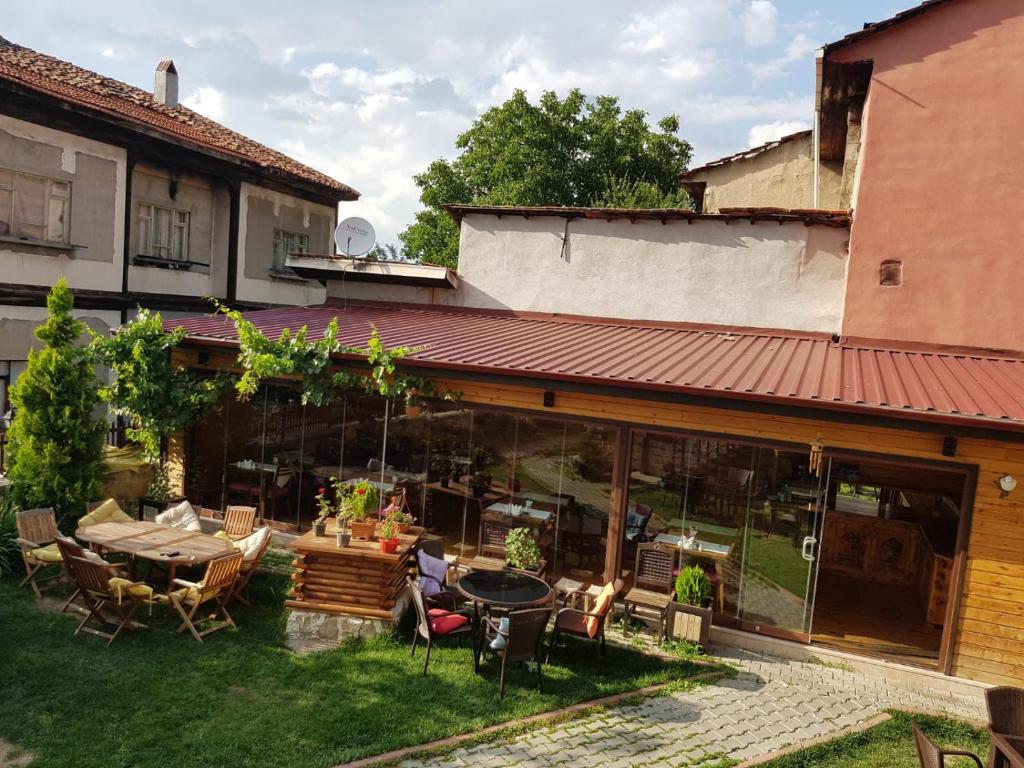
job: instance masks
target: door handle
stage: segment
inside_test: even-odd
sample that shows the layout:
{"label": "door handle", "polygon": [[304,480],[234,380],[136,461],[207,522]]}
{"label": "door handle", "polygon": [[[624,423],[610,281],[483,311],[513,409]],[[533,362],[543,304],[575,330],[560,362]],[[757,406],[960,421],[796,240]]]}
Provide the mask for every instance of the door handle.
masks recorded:
{"label": "door handle", "polygon": [[815,558],[813,551],[814,546],[817,542],[816,538],[812,536],[808,536],[803,539],[802,550],[802,558],[809,562],[813,562]]}

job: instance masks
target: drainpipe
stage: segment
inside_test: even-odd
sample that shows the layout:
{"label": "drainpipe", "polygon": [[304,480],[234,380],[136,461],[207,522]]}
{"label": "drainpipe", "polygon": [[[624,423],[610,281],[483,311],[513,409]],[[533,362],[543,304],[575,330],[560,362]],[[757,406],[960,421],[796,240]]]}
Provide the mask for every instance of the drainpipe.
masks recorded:
{"label": "drainpipe", "polygon": [[819,185],[820,181],[820,126],[822,97],[823,67],[825,51],[823,47],[816,50],[815,69],[815,110],[812,140],[813,144],[813,206],[816,210],[820,205]]}

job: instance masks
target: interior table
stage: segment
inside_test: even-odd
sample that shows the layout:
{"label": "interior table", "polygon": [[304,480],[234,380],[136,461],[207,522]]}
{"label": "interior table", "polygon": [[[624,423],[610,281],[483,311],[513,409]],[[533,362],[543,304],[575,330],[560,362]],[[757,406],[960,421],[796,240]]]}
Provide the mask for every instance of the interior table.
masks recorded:
{"label": "interior table", "polygon": [[457,584],[458,590],[468,599],[479,605],[510,610],[532,608],[548,602],[552,594],[552,588],[541,579],[526,573],[512,570],[477,570],[464,575]]}
{"label": "interior table", "polygon": [[234,544],[211,535],[175,528],[148,521],[130,521],[126,522],[107,522],[78,528],[75,533],[76,538],[87,543],[94,544],[109,552],[127,553],[136,558],[141,558],[166,565],[168,570],[168,590],[173,583],[178,565],[191,566],[203,564],[221,555],[234,551]]}

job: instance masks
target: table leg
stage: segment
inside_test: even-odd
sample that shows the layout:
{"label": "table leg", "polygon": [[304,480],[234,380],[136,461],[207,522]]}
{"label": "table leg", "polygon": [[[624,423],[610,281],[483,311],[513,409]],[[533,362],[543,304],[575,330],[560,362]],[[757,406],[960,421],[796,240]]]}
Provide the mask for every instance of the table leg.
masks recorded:
{"label": "table leg", "polygon": [[173,588],[174,581],[176,577],[176,562],[169,562],[168,575],[167,593],[171,592]]}

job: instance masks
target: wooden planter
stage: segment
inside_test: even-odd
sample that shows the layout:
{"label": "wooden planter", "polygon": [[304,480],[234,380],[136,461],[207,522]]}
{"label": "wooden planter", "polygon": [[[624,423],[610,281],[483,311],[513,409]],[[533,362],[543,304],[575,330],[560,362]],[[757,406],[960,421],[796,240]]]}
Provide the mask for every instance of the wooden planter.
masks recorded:
{"label": "wooden planter", "polygon": [[686,640],[706,647],[709,641],[712,622],[712,608],[702,608],[672,601],[668,606],[666,631],[669,638],[675,640]]}
{"label": "wooden planter", "polygon": [[364,540],[368,541],[372,539],[375,531],[376,521],[368,520],[370,521],[354,521],[350,523],[350,528],[353,538],[359,540]]}

